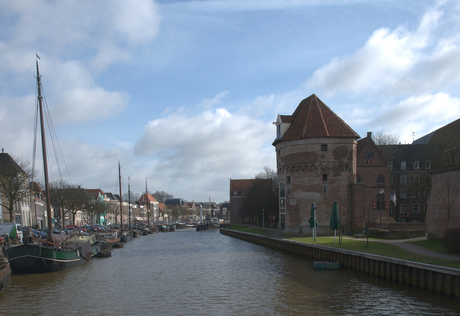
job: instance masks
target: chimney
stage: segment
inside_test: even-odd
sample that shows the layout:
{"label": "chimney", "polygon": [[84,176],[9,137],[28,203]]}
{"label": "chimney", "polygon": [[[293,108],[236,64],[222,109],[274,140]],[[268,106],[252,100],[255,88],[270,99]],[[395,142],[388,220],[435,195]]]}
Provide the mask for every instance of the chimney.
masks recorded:
{"label": "chimney", "polygon": [[372,138],[372,132],[367,132],[367,138]]}
{"label": "chimney", "polygon": [[2,153],[4,153],[4,148],[2,148]]}

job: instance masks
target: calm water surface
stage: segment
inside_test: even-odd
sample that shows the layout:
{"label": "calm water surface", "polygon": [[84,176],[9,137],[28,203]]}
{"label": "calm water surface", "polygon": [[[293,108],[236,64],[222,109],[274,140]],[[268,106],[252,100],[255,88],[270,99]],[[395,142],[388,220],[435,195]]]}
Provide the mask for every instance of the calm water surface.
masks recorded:
{"label": "calm water surface", "polygon": [[35,275],[13,275],[8,288],[0,293],[0,315],[151,315],[155,314],[176,315],[460,315],[460,301],[365,275],[361,273],[347,270],[329,271],[312,270],[313,261],[222,235],[217,230],[200,232],[190,229],[144,236],[126,244],[124,248],[112,250],[112,258],[97,258],[71,269],[55,273]]}

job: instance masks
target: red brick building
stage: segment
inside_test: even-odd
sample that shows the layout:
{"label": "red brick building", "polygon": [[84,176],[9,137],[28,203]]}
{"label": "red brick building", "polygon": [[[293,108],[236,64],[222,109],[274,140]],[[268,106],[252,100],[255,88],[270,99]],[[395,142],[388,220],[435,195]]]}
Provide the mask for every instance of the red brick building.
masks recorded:
{"label": "red brick building", "polygon": [[300,102],[292,115],[278,115],[276,122],[277,135],[273,145],[276,149],[276,154],[280,193],[279,207],[280,228],[289,233],[310,233],[309,223],[311,206],[314,202],[317,210],[318,234],[330,234],[329,224],[333,202],[337,200],[341,226],[346,233],[362,231],[367,222],[378,223],[382,210],[382,217],[389,217],[390,195],[389,183],[390,179],[390,170],[372,140],[370,134],[362,140],[358,141],[359,135],[314,94]]}

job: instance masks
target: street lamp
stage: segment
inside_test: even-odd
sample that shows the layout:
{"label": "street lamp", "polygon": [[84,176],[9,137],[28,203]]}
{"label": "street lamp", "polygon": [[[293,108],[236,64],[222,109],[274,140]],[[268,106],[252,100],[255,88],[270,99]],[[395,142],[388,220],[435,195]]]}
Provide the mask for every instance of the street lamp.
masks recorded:
{"label": "street lamp", "polygon": [[262,209],[263,219],[262,217],[263,225],[263,233],[264,231],[264,221],[265,223],[264,218],[264,209]]}
{"label": "street lamp", "polygon": [[[380,210],[380,230],[382,227],[382,207],[383,207],[382,203],[384,203],[384,199],[381,199]],[[383,193],[384,195],[384,190],[382,189],[381,188],[380,193],[381,197]]]}

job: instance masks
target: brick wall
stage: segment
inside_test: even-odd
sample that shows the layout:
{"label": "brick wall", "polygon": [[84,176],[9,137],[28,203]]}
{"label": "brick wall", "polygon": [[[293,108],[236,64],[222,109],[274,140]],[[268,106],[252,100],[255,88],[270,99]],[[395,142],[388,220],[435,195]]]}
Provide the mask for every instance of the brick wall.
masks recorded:
{"label": "brick wall", "polygon": [[427,224],[428,234],[429,238],[441,238],[448,229],[456,228],[460,227],[460,167],[456,167],[458,168],[439,172],[432,173],[432,187],[431,194],[428,199]]}

